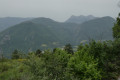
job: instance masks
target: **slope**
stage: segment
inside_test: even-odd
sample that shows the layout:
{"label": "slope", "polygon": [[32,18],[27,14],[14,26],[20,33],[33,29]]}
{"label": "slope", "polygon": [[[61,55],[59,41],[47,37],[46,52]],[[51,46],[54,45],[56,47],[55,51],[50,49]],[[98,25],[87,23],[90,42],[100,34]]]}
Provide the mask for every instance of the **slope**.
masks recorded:
{"label": "slope", "polygon": [[73,45],[78,45],[81,41],[86,40],[92,39],[99,40],[111,40],[112,38],[112,28],[114,24],[115,20],[113,18],[109,17],[102,17],[104,18],[99,18],[87,21],[81,24],[61,22],[58,22],[48,18],[38,18],[23,22],[7,29],[1,32],[0,35],[0,50],[3,51],[4,54],[11,54],[11,53],[14,49],[18,49],[22,51],[29,52],[29,51],[33,51],[39,48],[40,49],[46,49],[51,48],[64,46],[65,44],[70,43]]}
{"label": "slope", "polygon": [[14,17],[3,17],[5,18],[0,18],[0,32],[6,29],[7,29],[7,28],[20,23],[31,19],[33,18],[26,18]]}
{"label": "slope", "polygon": [[113,39],[112,34],[112,28],[114,24],[115,20],[111,17],[107,16],[105,17],[99,18],[85,22],[79,26],[79,29],[78,27],[76,32],[78,33],[75,35],[76,40],[77,38],[76,42],[79,43],[83,40],[88,40],[92,39],[99,40],[112,40]]}
{"label": "slope", "polygon": [[8,54],[11,53],[14,49],[18,49],[22,51],[28,52],[29,51],[33,51],[39,48],[42,49],[51,48],[61,46],[57,43],[60,43],[60,41],[47,27],[47,26],[40,24],[34,24],[33,22],[27,21],[22,23],[9,28],[1,33],[0,34],[0,44],[1,50],[2,50],[4,54]]}
{"label": "slope", "polygon": [[74,44],[73,39],[74,35],[76,32],[75,31],[78,27],[79,25],[75,23],[71,23],[61,22],[57,22],[53,20],[48,18],[45,18],[41,17],[43,18],[38,18],[31,20],[33,23],[38,24],[42,24],[48,26],[48,27],[51,31],[52,32],[57,36],[58,36],[61,41],[63,41],[64,45],[67,43],[69,43]]}
{"label": "slope", "polygon": [[80,24],[90,20],[96,19],[98,17],[91,16],[93,15],[83,16],[84,15],[76,16],[72,15],[68,20],[65,21],[67,22]]}

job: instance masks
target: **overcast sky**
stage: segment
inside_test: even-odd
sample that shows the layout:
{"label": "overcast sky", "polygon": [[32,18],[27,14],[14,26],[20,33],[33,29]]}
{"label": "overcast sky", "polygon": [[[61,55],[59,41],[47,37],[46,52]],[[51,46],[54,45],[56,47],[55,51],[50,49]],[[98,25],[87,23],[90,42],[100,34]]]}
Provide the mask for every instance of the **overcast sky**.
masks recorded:
{"label": "overcast sky", "polygon": [[59,21],[65,21],[67,19],[72,15],[78,16],[81,15],[93,15],[97,17],[108,16],[117,17],[117,16],[120,11],[120,7],[119,9],[117,5],[120,0],[0,0],[0,17],[46,17]]}

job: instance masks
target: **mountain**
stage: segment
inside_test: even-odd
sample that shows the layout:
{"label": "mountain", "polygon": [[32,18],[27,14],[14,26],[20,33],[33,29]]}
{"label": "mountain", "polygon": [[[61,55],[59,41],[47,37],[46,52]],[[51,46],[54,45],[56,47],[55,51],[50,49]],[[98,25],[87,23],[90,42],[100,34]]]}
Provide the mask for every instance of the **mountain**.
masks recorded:
{"label": "mountain", "polygon": [[19,50],[27,52],[36,50],[37,49],[42,49],[42,50],[50,48],[61,47],[68,43],[70,43],[75,46],[75,45],[79,45],[81,41],[89,40],[91,37],[91,39],[100,40],[112,40],[112,28],[114,24],[115,20],[113,18],[109,17],[105,17],[93,19],[85,22],[81,24],[64,22],[58,22],[48,18],[46,18],[40,17],[42,18],[37,18],[27,21],[21,23],[8,28],[0,33],[0,49],[6,56],[6,54],[10,54],[14,49],[19,49]]}
{"label": "mountain", "polygon": [[75,38],[77,39],[76,42],[79,43],[81,42],[79,41],[86,40],[94,39],[97,40],[112,40],[113,39],[112,34],[112,28],[114,25],[115,21],[116,20],[111,17],[107,16],[105,17],[99,18],[85,22],[80,25],[80,27],[78,27],[76,33],[77,31]]}
{"label": "mountain", "polygon": [[43,50],[44,49],[59,47],[61,47],[65,45],[67,43],[71,43],[72,41],[73,30],[79,26],[77,24],[69,23],[62,23],[54,21],[48,18],[37,18],[35,19],[34,19],[27,21],[21,23],[14,26],[10,27],[9,28],[5,30],[0,33],[0,47],[1,47],[0,49],[5,55],[10,53],[15,49],[16,49],[27,52],[32,51],[33,51],[40,48],[41,49]]}
{"label": "mountain", "polygon": [[66,19],[66,22],[75,23],[81,24],[81,23],[91,20],[98,18],[91,15],[85,16],[82,15],[78,16],[76,16],[72,15],[67,21]]}
{"label": "mountain", "polygon": [[25,18],[13,17],[6,17],[4,18],[0,18],[0,31],[2,31],[6,29],[7,29],[7,28],[20,23],[31,19],[33,18]]}
{"label": "mountain", "polygon": [[48,26],[49,29],[57,36],[59,36],[59,38],[62,42],[63,40],[63,43],[70,43],[73,44],[71,43],[75,44],[73,42],[73,38],[75,33],[75,31],[79,25],[75,23],[69,23],[61,22],[57,22],[51,19],[47,18],[37,18],[30,21],[34,22],[32,23],[39,24],[43,24],[47,26]]}
{"label": "mountain", "polygon": [[7,29],[1,33],[0,34],[0,42],[1,50],[4,51],[2,52],[6,54],[10,52],[11,53],[14,49],[18,49],[22,51],[28,52],[29,51],[35,50],[39,48],[42,49],[40,48],[44,49],[49,48],[53,48],[52,46],[56,47],[60,46],[59,43],[60,41],[57,36],[54,36],[56,35],[52,33],[47,27],[47,26],[40,24],[35,24],[29,21],[25,22],[24,22],[14,26]]}

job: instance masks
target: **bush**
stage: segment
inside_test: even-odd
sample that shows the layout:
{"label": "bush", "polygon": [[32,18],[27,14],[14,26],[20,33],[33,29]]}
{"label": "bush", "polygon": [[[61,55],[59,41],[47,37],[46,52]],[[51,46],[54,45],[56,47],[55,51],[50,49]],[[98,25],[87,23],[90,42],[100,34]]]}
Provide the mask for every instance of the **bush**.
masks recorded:
{"label": "bush", "polygon": [[70,79],[75,80],[73,79],[82,80],[100,80],[101,78],[101,72],[102,71],[98,70],[97,66],[98,64],[97,59],[94,59],[94,57],[88,53],[88,52],[83,49],[82,50],[75,53],[73,57],[71,57],[69,62],[68,63],[68,73],[70,77]]}

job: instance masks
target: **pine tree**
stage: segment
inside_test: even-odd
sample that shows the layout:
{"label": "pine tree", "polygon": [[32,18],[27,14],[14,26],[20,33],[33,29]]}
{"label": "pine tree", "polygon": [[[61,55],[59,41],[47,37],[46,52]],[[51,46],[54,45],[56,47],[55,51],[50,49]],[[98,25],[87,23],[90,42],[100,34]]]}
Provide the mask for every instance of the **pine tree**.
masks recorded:
{"label": "pine tree", "polygon": [[120,12],[117,18],[115,25],[114,23],[113,32],[113,37],[116,38],[120,38]]}
{"label": "pine tree", "polygon": [[73,53],[73,49],[71,45],[72,44],[66,44],[64,48],[65,51],[69,54],[73,54],[74,52]]}
{"label": "pine tree", "polygon": [[39,58],[41,56],[42,52],[39,48],[38,50],[36,50],[35,56],[36,54]]}
{"label": "pine tree", "polygon": [[19,59],[20,58],[19,51],[18,50],[14,50],[12,54],[12,59]]}

